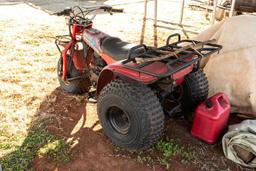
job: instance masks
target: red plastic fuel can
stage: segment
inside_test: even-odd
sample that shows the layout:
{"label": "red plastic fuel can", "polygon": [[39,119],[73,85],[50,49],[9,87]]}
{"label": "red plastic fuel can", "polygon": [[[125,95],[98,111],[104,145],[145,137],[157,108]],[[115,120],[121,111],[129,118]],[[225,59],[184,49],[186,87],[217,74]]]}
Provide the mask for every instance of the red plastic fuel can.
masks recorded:
{"label": "red plastic fuel can", "polygon": [[230,103],[228,97],[223,93],[219,93],[211,97],[204,102],[199,105],[196,109],[191,132],[193,136],[205,141],[209,144],[214,144],[217,140],[219,136],[225,128],[226,128],[230,112]]}

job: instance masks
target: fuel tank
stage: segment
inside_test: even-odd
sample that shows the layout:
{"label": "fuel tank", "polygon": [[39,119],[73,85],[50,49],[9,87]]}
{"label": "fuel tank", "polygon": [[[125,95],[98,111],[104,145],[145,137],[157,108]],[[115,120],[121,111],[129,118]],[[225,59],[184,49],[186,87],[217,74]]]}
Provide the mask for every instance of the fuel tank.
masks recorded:
{"label": "fuel tank", "polygon": [[194,118],[193,122],[192,131],[191,130],[192,135],[208,143],[209,144],[214,144],[218,139],[221,134],[225,129],[226,128],[229,117],[230,111],[230,103],[228,97],[223,93],[219,93],[211,97],[204,102],[199,105],[196,109]]}

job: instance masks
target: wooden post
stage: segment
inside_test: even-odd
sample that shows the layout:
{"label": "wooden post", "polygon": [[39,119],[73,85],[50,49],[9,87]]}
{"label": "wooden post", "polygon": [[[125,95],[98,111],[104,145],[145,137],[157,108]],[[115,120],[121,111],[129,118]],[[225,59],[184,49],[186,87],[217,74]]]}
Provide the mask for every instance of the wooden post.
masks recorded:
{"label": "wooden post", "polygon": [[145,29],[147,17],[147,4],[148,0],[144,0],[144,14],[142,26],[141,35],[140,44],[143,44],[144,40]]}
{"label": "wooden post", "polygon": [[231,9],[230,10],[229,17],[232,17],[233,15],[235,6],[236,0],[232,0]]}
{"label": "wooden post", "polygon": [[217,4],[218,0],[214,0],[213,3],[213,11],[211,21],[211,25],[213,25],[215,21],[215,19]]}
{"label": "wooden post", "polygon": [[159,0],[155,0],[154,9],[154,47],[157,47],[157,8],[158,6],[157,1]]}
{"label": "wooden post", "polygon": [[181,26],[183,18],[184,8],[185,0],[182,0],[181,4],[180,8],[181,6],[180,11],[180,16],[179,23]]}

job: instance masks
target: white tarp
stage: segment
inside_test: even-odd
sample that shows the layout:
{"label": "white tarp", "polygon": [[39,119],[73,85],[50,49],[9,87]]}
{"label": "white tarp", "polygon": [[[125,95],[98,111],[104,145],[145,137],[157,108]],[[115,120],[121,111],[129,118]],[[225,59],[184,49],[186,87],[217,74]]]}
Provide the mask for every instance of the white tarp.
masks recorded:
{"label": "white tarp", "polygon": [[[231,160],[237,163],[247,167],[256,167],[256,157],[255,159],[256,153],[256,120],[246,120],[238,124],[230,126],[230,130],[225,134],[222,140],[223,151],[226,157]],[[241,150],[236,150],[239,148]]]}
{"label": "white tarp", "polygon": [[246,114],[252,114],[256,116],[256,16],[239,16],[230,18],[215,25],[200,34],[196,39],[201,40],[216,39],[218,44],[221,44],[223,47],[219,54],[213,55],[207,59],[202,61],[202,65],[204,66],[204,70],[207,76],[209,81],[210,89],[209,96],[210,96],[218,92],[223,92],[229,96],[232,106],[232,112],[236,112]]}

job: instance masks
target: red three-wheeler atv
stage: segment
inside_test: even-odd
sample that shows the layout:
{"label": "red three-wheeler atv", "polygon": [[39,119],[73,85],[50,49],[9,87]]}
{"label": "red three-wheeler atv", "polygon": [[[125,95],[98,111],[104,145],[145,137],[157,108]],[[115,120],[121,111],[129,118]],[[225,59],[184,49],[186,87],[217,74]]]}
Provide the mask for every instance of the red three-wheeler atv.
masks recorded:
{"label": "red three-wheeler atv", "polygon": [[[211,40],[204,42],[189,40],[181,40],[180,34],[175,34],[168,37],[166,45],[159,48],[150,47],[145,45],[133,45],[116,37],[112,37],[94,28],[92,21],[97,13],[102,12],[120,12],[120,10],[107,6],[91,7],[87,8],[76,6],[54,14],[67,16],[70,34],[66,36],[57,36],[56,40],[56,44],[61,54],[61,56],[58,62],[57,71],[60,84],[64,91],[75,94],[88,93],[90,89],[95,88],[97,95],[97,109],[99,120],[105,133],[110,139],[116,145],[130,149],[143,149],[149,147],[159,139],[164,129],[165,116],[175,116],[183,110],[190,110],[208,97],[208,82],[206,77],[203,72],[199,67],[201,59],[221,50],[221,46],[216,44]],[[93,13],[91,18],[87,17],[89,13]],[[172,39],[177,39],[177,41],[171,43]]]}

